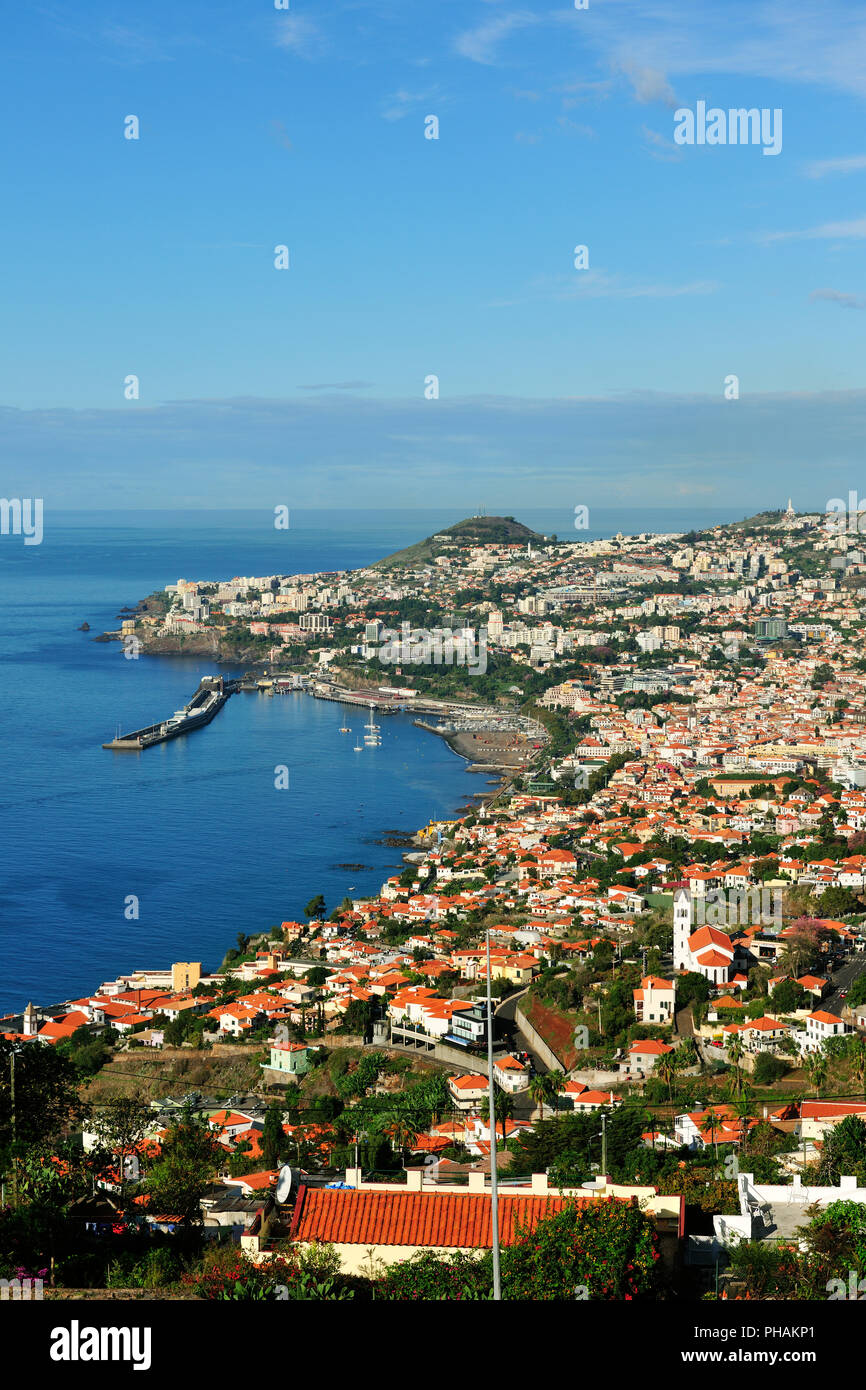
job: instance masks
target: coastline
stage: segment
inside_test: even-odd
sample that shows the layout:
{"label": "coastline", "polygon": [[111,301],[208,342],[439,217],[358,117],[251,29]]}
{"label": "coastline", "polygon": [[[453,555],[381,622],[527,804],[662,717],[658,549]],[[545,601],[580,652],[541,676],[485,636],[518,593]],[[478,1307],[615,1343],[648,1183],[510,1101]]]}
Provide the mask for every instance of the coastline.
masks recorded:
{"label": "coastline", "polygon": [[[502,763],[503,750],[496,744],[496,734],[473,735],[464,731],[451,732],[439,729],[425,721],[415,719],[415,725],[443,740],[455,755],[461,758],[468,764],[467,771],[479,774],[491,772],[496,775],[489,780],[495,784],[486,791],[472,794],[472,799],[485,807],[498,800],[510,784],[515,773],[520,774],[527,764],[522,760],[512,762],[508,767]],[[479,808],[470,802],[456,808],[458,816],[467,814]]]}
{"label": "coastline", "polygon": [[[453,753],[467,764],[474,763],[479,765],[471,770],[481,772],[494,770],[486,765],[493,762],[495,750],[491,748],[478,748],[478,742],[471,734],[442,732],[414,718],[411,723],[427,732],[435,733],[446,742]],[[488,787],[484,792],[471,793],[472,801],[459,801],[450,816],[456,819],[477,811],[479,806],[496,800],[508,784],[508,773],[497,770],[496,777],[497,785]],[[404,845],[394,844],[395,855],[406,864],[416,857],[419,861],[432,847],[429,841],[421,838],[422,824],[406,831],[407,840]],[[63,1001],[50,1006],[40,1004],[36,998],[32,1000],[40,1011],[59,1013],[76,1003],[76,996],[64,993]],[[213,958],[218,962],[207,969],[207,973],[219,972],[224,962],[226,952],[233,943],[227,940],[224,950],[220,947]],[[198,959],[198,946],[189,942],[183,949],[190,959]],[[150,655],[192,655],[193,653],[167,653],[151,651]],[[300,690],[294,693],[307,695],[311,700],[316,698],[311,690]],[[14,1018],[20,1010],[13,1007],[3,1018]],[[263,939],[267,937],[267,926],[263,924],[260,930]],[[383,872],[383,883],[393,870],[385,868]],[[22,997],[21,1010],[28,1001]],[[380,834],[385,837],[389,832],[381,829]],[[251,928],[254,941],[256,936],[255,928]],[[170,971],[171,961],[164,968]],[[99,988],[98,984],[93,985],[94,992]],[[346,878],[352,874],[346,869]],[[308,891],[314,892],[314,884]]]}

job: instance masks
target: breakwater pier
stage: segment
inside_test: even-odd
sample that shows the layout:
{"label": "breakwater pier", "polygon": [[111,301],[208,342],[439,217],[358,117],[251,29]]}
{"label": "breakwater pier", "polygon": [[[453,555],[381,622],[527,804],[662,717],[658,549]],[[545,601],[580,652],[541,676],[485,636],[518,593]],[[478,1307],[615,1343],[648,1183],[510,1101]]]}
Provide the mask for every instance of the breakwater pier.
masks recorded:
{"label": "breakwater pier", "polygon": [[117,751],[139,751],[147,747],[182,735],[210,722],[240,685],[239,681],[227,681],[221,676],[203,678],[189,703],[166,720],[126,733],[118,733],[114,739],[102,745],[106,749]]}

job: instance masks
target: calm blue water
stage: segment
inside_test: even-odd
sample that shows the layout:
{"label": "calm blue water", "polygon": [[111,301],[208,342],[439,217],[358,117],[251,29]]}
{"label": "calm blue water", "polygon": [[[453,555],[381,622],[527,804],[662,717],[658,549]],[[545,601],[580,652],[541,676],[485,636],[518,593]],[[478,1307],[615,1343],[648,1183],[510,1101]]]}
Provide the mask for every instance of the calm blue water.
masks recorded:
{"label": "calm blue water", "polygon": [[[323,892],[329,910],[351,889],[369,893],[401,865],[400,851],[373,842],[389,829],[414,830],[432,815],[447,815],[488,785],[438,739],[415,728],[408,716],[382,718],[382,748],[353,752],[359,716],[350,711],[351,736],[338,733],[346,710],[305,696],[236,695],[207,728],[139,754],[115,754],[100,748],[117,727],[135,728],[170,714],[189,698],[202,675],[218,669],[205,660],[175,658],[124,660],[119,645],[93,643],[94,634],[115,626],[120,608],[175,580],[302,572],[363,566],[460,518],[453,512],[310,512],[293,514],[290,531],[276,532],[269,513],[54,514],[46,511],[43,544],[25,547],[20,537],[0,536],[0,969],[0,1013],[33,1001],[49,1004],[87,992],[123,970],[195,958],[214,968],[236,937],[300,915],[312,895]],[[700,509],[593,513],[594,530],[575,536],[708,525],[740,515]],[[568,534],[568,512],[521,513],[519,519],[546,533]],[[274,770],[279,763],[289,768],[289,790],[275,790]],[[140,900],[139,920],[125,920],[125,899],[134,893]],[[343,871],[340,863],[363,863],[364,870]],[[91,634],[74,630],[86,618]]]}

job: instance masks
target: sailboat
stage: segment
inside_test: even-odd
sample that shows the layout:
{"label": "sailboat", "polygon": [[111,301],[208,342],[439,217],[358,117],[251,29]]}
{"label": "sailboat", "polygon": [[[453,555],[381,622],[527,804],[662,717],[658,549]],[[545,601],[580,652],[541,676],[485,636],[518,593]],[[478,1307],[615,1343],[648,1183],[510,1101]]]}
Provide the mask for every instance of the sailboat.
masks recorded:
{"label": "sailboat", "polygon": [[351,728],[347,726],[341,726],[339,731],[344,734],[350,732],[351,732]]}
{"label": "sailboat", "polygon": [[354,747],[354,751],[359,752],[359,751],[363,751],[362,746],[361,744],[357,743]]}
{"label": "sailboat", "polygon": [[370,718],[368,723],[364,726],[367,731],[364,736],[364,744],[371,747],[381,746],[380,726],[376,725],[373,718],[374,704],[370,703]]}

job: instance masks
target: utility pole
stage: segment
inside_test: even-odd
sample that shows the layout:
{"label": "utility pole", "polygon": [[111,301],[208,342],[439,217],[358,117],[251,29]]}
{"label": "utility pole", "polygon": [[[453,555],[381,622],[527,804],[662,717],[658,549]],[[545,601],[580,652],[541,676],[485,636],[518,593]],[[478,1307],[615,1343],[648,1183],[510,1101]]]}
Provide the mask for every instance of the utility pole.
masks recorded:
{"label": "utility pole", "polygon": [[493,1293],[494,1301],[501,1301],[500,1257],[498,1215],[497,1148],[493,1064],[493,1027],[491,981],[490,934],[489,927],[486,934],[487,1006],[488,1057],[488,1090],[491,1137],[490,1155],[491,1165],[491,1224],[493,1267]]}
{"label": "utility pole", "polygon": [[601,1116],[602,1159],[601,1168],[602,1166],[602,1176],[606,1178],[607,1174],[607,1152],[606,1129],[606,1113],[602,1109]]}
{"label": "utility pole", "polygon": [[17,1209],[18,1203],[17,1166],[18,1162],[17,1147],[17,1127],[15,1085],[15,1053],[13,1044],[13,1049],[10,1053],[10,1087],[11,1109],[11,1121],[13,1148],[12,1185],[12,1206]]}

